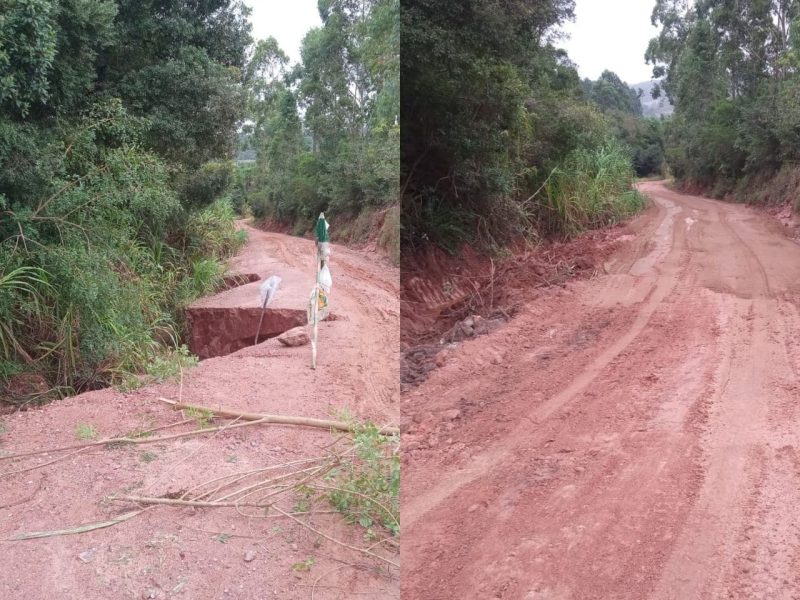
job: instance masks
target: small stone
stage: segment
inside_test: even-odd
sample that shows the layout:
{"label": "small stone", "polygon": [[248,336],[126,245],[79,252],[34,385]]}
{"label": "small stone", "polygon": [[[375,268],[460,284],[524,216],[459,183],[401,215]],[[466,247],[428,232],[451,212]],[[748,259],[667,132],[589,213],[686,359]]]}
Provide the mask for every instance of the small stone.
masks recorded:
{"label": "small stone", "polygon": [[461,415],[461,411],[458,409],[451,409],[443,412],[443,419],[448,421],[452,421],[458,419]]}
{"label": "small stone", "polygon": [[292,551],[297,552],[298,550],[298,546],[296,543],[292,543],[291,546]]}
{"label": "small stone", "polygon": [[256,555],[255,551],[250,550],[245,553],[244,557],[244,561],[247,562],[251,562],[255,559]]}
{"label": "small stone", "polygon": [[285,332],[278,336],[278,341],[284,345],[292,347],[301,346],[310,343],[310,338],[304,326],[299,326]]}
{"label": "small stone", "polygon": [[147,589],[149,590],[145,590],[142,594],[142,598],[146,600],[153,599],[157,598],[157,590],[153,589]]}
{"label": "small stone", "polygon": [[95,552],[95,548],[91,548],[79,554],[78,558],[85,563],[89,563],[93,559]]}
{"label": "small stone", "polygon": [[486,320],[477,315],[473,317],[473,328],[475,335],[484,335],[489,333],[489,326]]}

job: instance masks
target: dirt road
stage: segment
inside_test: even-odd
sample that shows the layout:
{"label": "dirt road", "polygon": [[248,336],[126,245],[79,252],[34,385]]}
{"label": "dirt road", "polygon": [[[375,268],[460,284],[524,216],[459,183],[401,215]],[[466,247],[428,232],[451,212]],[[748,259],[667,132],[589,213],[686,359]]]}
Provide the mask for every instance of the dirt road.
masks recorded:
{"label": "dirt road", "polygon": [[[333,276],[332,309],[339,319],[321,324],[317,371],[310,370],[310,347],[286,348],[274,338],[204,362],[184,373],[183,381],[149,385],[131,392],[109,389],[83,394],[39,408],[2,417],[0,426],[0,598],[109,600],[151,598],[229,599],[304,598],[347,598],[364,593],[393,599],[399,596],[398,570],[336,545],[285,518],[240,510],[155,507],[121,524],[88,533],[12,542],[8,539],[23,532],[56,530],[102,521],[129,511],[133,506],[107,501],[113,493],[175,498],[206,480],[320,456],[333,440],[329,431],[276,426],[247,428],[141,446],[95,447],[68,456],[52,453],[19,460],[2,460],[3,455],[75,444],[77,435],[90,427],[102,438],[173,424],[183,418],[156,399],[162,397],[213,407],[226,406],[250,411],[327,418],[346,412],[382,424],[399,422],[398,342],[399,330],[399,272],[379,256],[334,246],[331,264]],[[234,272],[278,275],[285,279],[276,300],[276,310],[304,310],[314,279],[314,242],[248,228],[250,239],[244,251],[231,262]],[[364,546],[364,531],[347,524],[327,506],[307,518],[314,527],[354,546]],[[217,313],[215,318],[223,320],[258,303],[258,282],[238,287],[197,304],[231,310],[231,314]],[[196,422],[156,432],[161,435],[197,429]],[[286,511],[298,510],[289,494],[280,507]],[[396,562],[395,550],[378,550]]]}
{"label": "dirt road", "polygon": [[402,598],[412,600],[480,598],[533,599],[800,599],[800,291],[800,247],[783,236],[779,224],[746,207],[678,194],[656,182],[641,184],[654,205],[631,225],[624,247],[605,266],[606,274],[550,292],[548,297],[524,308],[510,324],[490,335],[461,345],[425,383],[402,397],[402,411],[414,420],[404,433]]}

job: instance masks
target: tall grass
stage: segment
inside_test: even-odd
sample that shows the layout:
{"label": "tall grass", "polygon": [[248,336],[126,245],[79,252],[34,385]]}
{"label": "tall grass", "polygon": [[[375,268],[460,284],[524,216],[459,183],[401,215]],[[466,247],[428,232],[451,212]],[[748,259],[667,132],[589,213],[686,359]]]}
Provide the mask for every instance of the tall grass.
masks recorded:
{"label": "tall grass", "polygon": [[235,222],[237,216],[231,200],[227,198],[220,198],[202,210],[190,216],[186,228],[184,251],[191,257],[203,257],[221,260],[231,257],[243,246],[247,239],[246,231],[236,229]]}
{"label": "tall grass", "polygon": [[645,198],[634,189],[635,172],[629,150],[613,137],[599,144],[575,149],[545,176],[534,168],[524,169],[506,189],[478,197],[462,198],[458,206],[432,189],[403,197],[401,230],[403,250],[411,255],[431,241],[452,255],[459,253],[464,245],[476,245],[487,251],[501,251],[510,241],[522,238],[535,242],[548,235],[575,235],[585,230],[607,226],[633,215],[644,207]]}
{"label": "tall grass", "polygon": [[542,205],[541,227],[547,232],[571,235],[586,229],[602,227],[615,223],[641,210],[644,205],[644,197],[633,189],[635,174],[628,151],[618,141],[610,140],[596,148],[584,148],[573,151],[559,168],[555,169],[545,184]]}
{"label": "tall grass", "polygon": [[29,362],[31,358],[24,349],[23,342],[18,338],[17,329],[28,318],[41,316],[44,305],[44,294],[51,288],[48,279],[48,275],[43,269],[27,266],[19,266],[4,273],[0,272],[0,351],[2,351],[2,359],[6,361],[17,355]]}
{"label": "tall grass", "polygon": [[[109,222],[64,221],[64,245],[24,244],[0,244],[0,395],[9,395],[3,380],[22,373],[35,373],[48,383],[56,397],[110,385],[124,384],[129,387],[141,374],[157,377],[170,371],[170,366],[191,364],[180,341],[183,325],[182,310],[188,303],[221,287],[225,270],[224,261],[242,247],[247,235],[235,228],[235,214],[228,200],[219,200],[205,208],[176,215],[164,240],[131,234],[153,229],[137,220],[128,228],[111,229]],[[125,213],[107,211],[119,221]]]}

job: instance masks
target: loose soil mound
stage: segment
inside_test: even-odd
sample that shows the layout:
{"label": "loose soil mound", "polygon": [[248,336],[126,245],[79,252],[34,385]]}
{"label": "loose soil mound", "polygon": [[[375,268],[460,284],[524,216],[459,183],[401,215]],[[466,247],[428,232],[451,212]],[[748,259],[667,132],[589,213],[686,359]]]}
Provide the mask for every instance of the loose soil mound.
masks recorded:
{"label": "loose soil mound", "polygon": [[[401,381],[404,387],[419,384],[444,358],[437,358],[444,345],[487,333],[500,323],[509,319],[523,306],[531,303],[539,297],[541,289],[551,286],[563,286],[566,282],[604,272],[604,261],[630,232],[630,226],[620,225],[606,229],[588,232],[574,239],[550,241],[534,248],[519,244],[510,257],[495,260],[477,255],[466,246],[460,257],[453,257],[437,249],[429,249],[423,254],[405,260],[402,271],[401,332],[403,355],[401,363]],[[490,324],[484,330],[476,330],[472,322],[476,317]]]}

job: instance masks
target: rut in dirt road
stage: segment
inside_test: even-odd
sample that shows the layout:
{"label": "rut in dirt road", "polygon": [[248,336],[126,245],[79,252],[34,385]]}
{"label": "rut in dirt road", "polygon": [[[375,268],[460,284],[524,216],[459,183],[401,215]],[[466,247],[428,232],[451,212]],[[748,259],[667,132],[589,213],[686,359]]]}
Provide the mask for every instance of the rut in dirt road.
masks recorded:
{"label": "rut in dirt road", "polygon": [[606,274],[558,291],[526,308],[510,325],[476,342],[464,343],[428,381],[403,398],[403,411],[414,419],[403,439],[403,599],[473,598],[651,598],[655,599],[794,598],[800,594],[800,529],[795,511],[800,502],[800,414],[798,410],[800,247],[782,235],[777,223],[745,207],[674,193],[659,182],[640,186],[654,205],[630,226],[636,234],[606,266]]}

